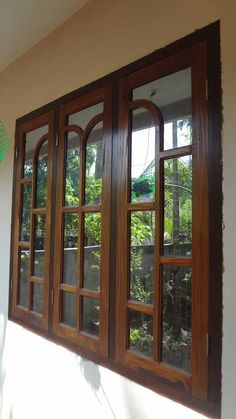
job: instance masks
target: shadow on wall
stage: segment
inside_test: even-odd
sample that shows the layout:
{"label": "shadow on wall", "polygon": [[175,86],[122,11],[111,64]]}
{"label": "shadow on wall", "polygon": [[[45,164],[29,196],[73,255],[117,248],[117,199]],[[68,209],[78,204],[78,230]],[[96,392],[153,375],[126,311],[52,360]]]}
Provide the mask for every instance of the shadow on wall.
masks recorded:
{"label": "shadow on wall", "polygon": [[1,312],[0,314],[0,419],[13,419],[12,409],[10,409],[10,412],[8,418],[3,418],[2,414],[3,412],[3,391],[6,378],[6,372],[3,363],[3,358],[5,345],[6,331],[6,321],[5,317]]}
{"label": "shadow on wall", "polygon": [[79,364],[80,370],[88,384],[94,394],[100,405],[104,404],[104,402],[106,403],[109,410],[111,414],[111,417],[116,419],[117,417],[114,412],[105,391],[103,386],[101,382],[101,377],[98,365],[95,364],[83,358],[81,358],[79,362]]}

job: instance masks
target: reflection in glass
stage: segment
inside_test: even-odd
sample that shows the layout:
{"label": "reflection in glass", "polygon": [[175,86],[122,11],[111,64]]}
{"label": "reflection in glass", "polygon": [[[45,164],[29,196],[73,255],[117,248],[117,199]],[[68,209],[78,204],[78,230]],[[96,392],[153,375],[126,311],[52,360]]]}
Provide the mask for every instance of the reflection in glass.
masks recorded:
{"label": "reflection in glass", "polygon": [[178,119],[172,122],[168,122],[164,124],[164,139],[165,137],[164,147],[166,150],[169,149],[186,146],[192,144],[192,120],[191,116],[187,117],[183,117],[183,119]]}
{"label": "reflection in glass", "polygon": [[37,162],[37,166],[36,187],[36,197],[35,204],[36,208],[39,208],[46,207],[47,195],[47,186],[48,156],[48,141],[45,141],[42,145],[39,151]]}
{"label": "reflection in glass", "polygon": [[133,310],[129,310],[129,348],[130,350],[144,356],[153,357],[153,319],[151,315],[150,315]]}
{"label": "reflection in glass", "polygon": [[79,196],[80,190],[79,192],[80,172],[80,139],[78,135],[73,132],[68,132],[66,152],[65,163],[65,206],[75,206],[79,205]]}
{"label": "reflection in glass", "polygon": [[130,222],[130,231],[131,235],[130,240],[130,299],[145,303],[153,303],[154,275],[154,253],[155,221],[155,211],[137,211],[131,213]]}
{"label": "reflection in glass", "polygon": [[162,320],[162,361],[175,367],[188,371],[191,369],[191,344],[192,340],[191,321],[191,268],[187,267],[168,266],[164,266],[163,271],[163,297]]}
{"label": "reflection in glass", "polygon": [[68,124],[69,125],[76,125],[80,127],[84,130],[87,125],[92,118],[99,114],[103,112],[103,102],[102,102],[95,105],[89,107],[85,109],[79,111],[73,114],[69,115]]}
{"label": "reflection in glass", "polygon": [[33,172],[33,162],[35,149],[38,143],[42,136],[46,134],[48,131],[48,125],[46,125],[34,130],[27,133],[25,139],[25,151],[24,172],[24,177],[31,177]]}
{"label": "reflection in glass", "polygon": [[63,275],[62,282],[69,285],[76,286],[77,281],[78,269],[78,218],[78,214],[64,214],[64,240],[63,263]]}
{"label": "reflection in glass", "polygon": [[29,183],[25,183],[27,184],[23,184],[22,208],[21,229],[20,240],[23,241],[29,241],[30,239],[30,225],[31,211],[32,191],[32,185]]}
{"label": "reflection in glass", "polygon": [[93,128],[87,140],[86,147],[86,165],[85,188],[85,204],[88,205],[101,204],[102,188],[102,176],[103,154],[103,124],[104,123],[100,122]]}
{"label": "reflection in glass", "polygon": [[61,321],[64,325],[76,328],[76,302],[77,298],[76,294],[73,294],[69,292],[62,292],[61,301]]}
{"label": "reflection in glass", "polygon": [[142,109],[133,110],[132,125],[131,162],[131,202],[147,202],[154,201],[155,197],[155,129],[153,119],[149,111]]}
{"label": "reflection in glass", "polygon": [[40,314],[44,313],[43,312],[43,285],[41,284],[33,283],[33,293],[32,306],[32,310],[37,313]]}
{"label": "reflection in glass", "polygon": [[87,297],[83,297],[82,310],[82,330],[87,333],[94,335],[99,335],[99,311],[100,307],[99,305],[99,301],[95,299]]}
{"label": "reflection in glass", "polygon": [[20,260],[19,261],[20,266],[19,273],[19,305],[25,308],[27,308],[29,299],[28,292],[29,270],[29,265],[30,251],[21,249],[19,255]]}
{"label": "reflection in glass", "polygon": [[191,255],[192,247],[192,156],[186,156],[178,158],[164,161],[164,244],[164,254],[173,256],[187,256]]}
{"label": "reflection in glass", "polygon": [[101,255],[100,251],[101,245],[101,213],[86,213],[84,217],[84,270],[83,287],[92,290],[99,291],[100,287],[100,267]]}
{"label": "reflection in glass", "polygon": [[34,246],[34,252],[33,271],[33,275],[40,278],[43,278],[44,274],[44,266],[45,244],[45,228],[46,216],[44,215],[36,215],[35,218],[35,225]]}
{"label": "reflection in glass", "polygon": [[191,116],[192,112],[192,100],[191,77],[191,68],[184,69],[153,81],[144,85],[140,86],[133,90],[133,100],[144,99],[151,101],[160,108],[164,121],[164,148],[165,150],[192,144],[192,120]]}

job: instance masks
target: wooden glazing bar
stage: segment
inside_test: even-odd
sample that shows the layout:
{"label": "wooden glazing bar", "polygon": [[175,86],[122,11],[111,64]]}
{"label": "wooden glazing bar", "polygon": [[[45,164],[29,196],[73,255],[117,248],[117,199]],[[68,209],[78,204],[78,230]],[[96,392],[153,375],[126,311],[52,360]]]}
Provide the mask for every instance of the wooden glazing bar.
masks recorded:
{"label": "wooden glazing bar", "polygon": [[[37,155],[36,151],[40,149],[37,147],[34,156],[33,160],[33,164],[32,185],[32,190],[31,209],[31,213],[30,234],[30,251],[29,268],[29,272],[30,278],[33,276],[34,256],[34,252],[35,230],[35,213],[34,215],[36,192],[36,179],[37,161],[38,153]],[[31,311],[32,307],[32,289],[31,284],[29,279],[28,288],[29,286],[29,308]]]}
{"label": "wooden glazing bar", "polygon": [[[79,296],[80,294],[80,289],[82,288],[83,284],[83,251],[84,251],[83,247],[84,227],[84,218],[82,213],[80,210],[79,214],[78,227],[79,228],[78,233],[79,237],[78,238],[78,251],[77,270],[78,274],[77,283],[77,291],[78,295],[77,302],[77,320],[78,330],[81,331],[82,325],[82,310],[81,300]],[[80,179],[82,175],[80,171]],[[81,196],[81,189],[80,191],[80,198]]]}
{"label": "wooden glazing bar", "polygon": [[140,99],[130,102],[129,102],[128,106],[130,110],[134,110],[142,108],[144,108],[148,110],[152,116],[154,120],[155,125],[158,126],[163,124],[163,119],[162,114],[159,108],[152,102],[148,100],[144,99]]}
{"label": "wooden glazing bar", "polygon": [[46,215],[46,208],[33,208],[32,210],[32,214],[37,215]]}
{"label": "wooden glazing bar", "polygon": [[30,249],[30,242],[23,241],[19,241],[18,244],[19,247]]}
{"label": "wooden glazing bar", "polygon": [[163,265],[168,265],[185,266],[191,266],[192,264],[192,258],[190,257],[177,257],[161,256],[160,259],[160,263]]}
{"label": "wooden glazing bar", "polygon": [[181,157],[192,154],[192,146],[190,145],[186,146],[180,147],[177,148],[160,151],[160,158],[163,159],[171,159]]}
{"label": "wooden glazing bar", "polygon": [[69,125],[64,128],[64,132],[70,133],[68,132],[74,132],[78,134],[78,136],[82,137],[83,135],[83,131],[84,133],[83,129],[79,126],[77,125]]}
{"label": "wooden glazing bar", "polygon": [[155,210],[155,203],[153,202],[145,202],[141,203],[142,202],[138,203],[129,203],[127,206],[127,211],[151,211]]}
{"label": "wooden glazing bar", "polygon": [[98,123],[103,121],[103,113],[101,113],[97,115],[90,120],[84,130],[83,136],[83,140],[85,147],[86,145],[87,139],[90,133],[94,127],[94,126],[98,124]]}
{"label": "wooden glazing bar", "polygon": [[89,206],[83,205],[85,206],[81,206],[81,209],[80,207],[81,212],[101,212],[101,205],[87,205]]}
{"label": "wooden glazing bar", "polygon": [[136,311],[152,315],[154,314],[154,307],[151,305],[144,304],[140,302],[132,300],[128,300],[127,303],[127,307]]}
{"label": "wooden glazing bar", "polygon": [[154,361],[161,362],[162,332],[161,316],[162,308],[162,280],[160,266],[160,258],[162,250],[163,242],[163,200],[164,196],[163,191],[163,176],[161,168],[160,159],[160,151],[163,147],[164,141],[164,122],[162,117],[159,124],[155,126],[155,147],[156,151],[155,156],[155,167],[156,165],[155,178],[156,187],[155,194],[156,207],[155,218],[155,250],[154,283],[154,307],[153,330],[154,350],[153,354],[154,358]]}
{"label": "wooden glazing bar", "polygon": [[35,283],[42,284],[44,283],[44,279],[36,276],[31,276],[30,279],[31,282]]}
{"label": "wooden glazing bar", "polygon": [[75,294],[77,293],[77,288],[67,284],[62,283],[61,282],[59,287],[61,291],[63,291]]}
{"label": "wooden glazing bar", "polygon": [[65,164],[65,148],[66,143],[65,128],[66,118],[64,114],[60,114],[59,119],[58,141],[57,162],[57,170],[58,176],[56,184],[56,202],[55,207],[57,210],[55,216],[56,216],[55,225],[55,235],[56,239],[55,244],[55,260],[58,263],[54,263],[54,274],[53,291],[54,295],[53,312],[53,328],[56,332],[59,327],[61,315],[61,305],[60,284],[61,278],[63,270],[63,259],[64,237],[64,222],[62,210],[62,206],[64,205],[64,192]]}
{"label": "wooden glazing bar", "polygon": [[93,291],[94,290],[90,290],[83,288],[79,290],[79,292],[81,296],[83,296],[93,298],[99,299],[100,297],[100,296],[99,292]]}
{"label": "wooden glazing bar", "polygon": [[83,276],[84,268],[83,270],[84,250],[84,215],[81,210],[81,205],[84,204],[85,198],[85,167],[86,145],[84,142],[84,136],[82,136],[80,142],[80,168],[79,185],[80,197],[79,220],[79,228],[78,251],[78,270],[77,268],[78,276],[78,287],[77,310],[77,320],[78,330],[81,331],[82,327],[82,307],[80,295],[80,290],[83,286]]}
{"label": "wooden glazing bar", "polygon": [[32,180],[32,177],[28,178],[23,178],[19,180],[19,183],[23,185],[27,184],[31,184]]}
{"label": "wooden glazing bar", "polygon": [[80,207],[78,206],[74,207],[70,206],[66,207],[62,207],[61,209],[62,213],[78,213],[80,211]]}

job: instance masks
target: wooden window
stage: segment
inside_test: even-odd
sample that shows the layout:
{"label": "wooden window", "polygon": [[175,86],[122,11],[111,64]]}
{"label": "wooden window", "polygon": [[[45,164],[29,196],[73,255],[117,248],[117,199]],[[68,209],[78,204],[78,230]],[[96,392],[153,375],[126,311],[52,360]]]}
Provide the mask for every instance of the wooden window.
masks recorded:
{"label": "wooden window", "polygon": [[219,405],[220,383],[220,351],[209,354],[209,333],[214,344],[221,345],[215,317],[220,322],[220,266],[219,240],[220,218],[220,195],[210,186],[220,184],[220,171],[219,131],[213,129],[218,101],[211,103],[206,93],[206,82],[220,63],[216,60],[214,67],[209,57],[209,45],[214,45],[213,39],[200,31],[196,38],[188,37],[183,49],[180,44],[163,53],[156,53],[101,80],[68,95],[17,121],[13,212],[10,317],[91,359],[148,386],[205,411],[215,412]]}
{"label": "wooden window", "polygon": [[206,129],[207,113],[205,87],[206,74],[205,47],[201,45],[138,71],[120,80],[120,118],[121,144],[118,198],[119,205],[118,220],[119,220],[117,278],[117,355],[120,362],[153,371],[174,381],[180,381],[198,397],[207,398],[207,349],[206,342],[208,330],[208,207],[207,142]]}
{"label": "wooden window", "polygon": [[55,264],[54,289],[53,329],[54,333],[68,338],[104,355],[108,353],[108,326],[109,250],[110,207],[111,157],[111,114],[110,110],[111,96],[110,86],[74,100],[61,107],[59,117],[58,177],[57,188],[55,232],[55,260],[60,262]]}
{"label": "wooden window", "polygon": [[51,251],[50,247],[51,239],[51,207],[52,187],[51,183],[52,175],[52,152],[54,132],[54,112],[52,111],[20,126],[17,132],[18,146],[17,145],[18,161],[16,170],[15,193],[15,207],[13,268],[12,284],[12,313],[16,316],[43,328],[48,330],[48,313],[49,279]]}

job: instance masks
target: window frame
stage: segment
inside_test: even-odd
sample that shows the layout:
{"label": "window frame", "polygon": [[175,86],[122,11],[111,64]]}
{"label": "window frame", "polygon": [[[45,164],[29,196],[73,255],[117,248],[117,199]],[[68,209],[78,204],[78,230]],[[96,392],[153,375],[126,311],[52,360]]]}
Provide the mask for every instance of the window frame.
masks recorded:
{"label": "window frame", "polygon": [[[208,300],[208,191],[207,148],[208,139],[206,130],[207,124],[207,105],[205,91],[206,69],[206,45],[202,43],[198,45],[146,67],[120,79],[120,101],[119,105],[120,147],[121,152],[118,158],[120,162],[118,177],[120,181],[118,188],[118,197],[119,205],[117,218],[120,224],[118,231],[117,274],[117,341],[117,357],[121,363],[157,372],[160,376],[167,377],[173,381],[179,381],[197,397],[206,399],[208,388],[207,380],[208,360],[208,345],[207,341],[208,327]],[[156,346],[156,362],[137,356],[126,348],[126,338],[122,332],[127,324],[127,315],[128,307],[135,309],[135,303],[128,300],[127,294],[128,288],[128,250],[129,246],[128,221],[127,215],[140,209],[156,211],[156,230],[160,236],[155,248],[155,258],[156,284],[154,294],[153,317]],[[161,323],[160,319],[161,295],[161,270],[164,265],[188,266],[192,268],[192,374],[168,366],[161,362],[160,349]],[[180,157],[186,155],[193,155],[193,193],[192,257],[165,257],[162,252],[163,213],[162,209],[163,199],[163,174],[162,163],[166,160]],[[140,86],[188,67],[192,69],[192,93],[193,145],[165,150],[163,146],[163,136],[161,118],[158,109],[151,109],[152,102],[143,100],[132,101],[131,94],[132,90]],[[156,145],[156,197],[154,205],[136,204],[129,203],[129,181],[126,174],[130,171],[130,163],[126,151],[130,149],[130,112],[140,106],[148,108],[152,111],[157,113],[156,123],[159,128],[159,140]],[[201,196],[205,196],[202,202]],[[201,223],[197,222],[200,217]]]}
{"label": "window frame", "polygon": [[[12,228],[9,301],[9,319],[14,321],[35,332],[67,347],[93,361],[109,368],[127,377],[160,393],[200,411],[209,413],[215,417],[220,417],[221,393],[221,380],[222,300],[222,234],[221,230],[222,216],[222,190],[221,183],[222,179],[221,156],[221,101],[220,78],[220,23],[216,22],[187,36],[182,39],[90,84],[60,98],[27,115],[20,118],[16,121],[16,133],[12,209]],[[15,258],[14,253],[16,237],[16,227],[17,221],[15,216],[17,209],[14,198],[17,194],[16,179],[19,174],[19,168],[17,169],[17,156],[20,152],[18,137],[23,125],[31,124],[31,120],[35,118],[43,118],[47,112],[54,112],[55,122],[53,128],[54,146],[50,169],[54,173],[56,160],[58,151],[56,145],[57,125],[59,118],[59,108],[66,105],[66,103],[102,87],[107,84],[112,83],[113,87],[113,144],[112,159],[113,173],[111,179],[111,187],[112,191],[111,208],[112,216],[110,234],[110,243],[117,241],[117,231],[114,225],[117,215],[116,211],[117,203],[117,186],[115,178],[118,172],[118,164],[116,156],[119,151],[119,132],[117,116],[117,112],[119,105],[119,80],[156,62],[164,60],[189,48],[193,48],[198,44],[204,44],[206,49],[206,73],[205,78],[207,83],[208,142],[204,158],[207,162],[208,174],[209,205],[207,234],[209,238],[206,243],[206,249],[209,255],[208,261],[210,265],[204,269],[209,270],[209,292],[205,296],[205,301],[209,302],[208,336],[209,356],[206,369],[203,374],[208,370],[208,379],[206,385],[206,377],[196,386],[192,394],[176,382],[170,382],[165,378],[155,374],[151,370],[143,372],[143,368],[133,368],[129,364],[125,365],[116,358],[115,333],[112,327],[117,317],[116,308],[116,283],[113,279],[109,285],[109,319],[108,356],[95,352],[61,336],[56,336],[52,331],[52,312],[48,313],[47,325],[38,324],[34,322],[30,323],[30,319],[25,316],[21,317],[17,311],[12,309],[15,285],[12,267]],[[116,277],[116,256],[113,251],[110,260],[109,271],[111,279]],[[206,345],[206,337],[201,334],[201,345]],[[51,262],[48,270],[52,273],[52,267]],[[200,87],[206,92],[206,85]],[[56,224],[52,219],[52,229]],[[55,203],[51,209],[55,212]],[[51,240],[50,250],[54,245]],[[217,347],[217,352],[210,349]],[[49,279],[50,286],[52,290],[52,283]],[[53,190],[51,196],[55,198]]]}

